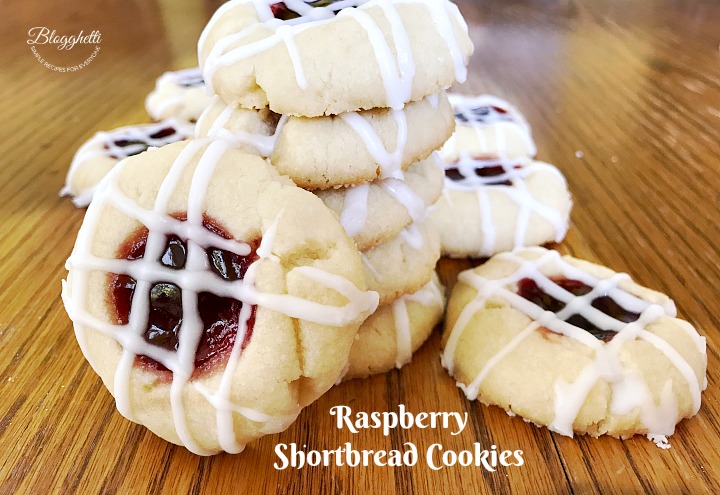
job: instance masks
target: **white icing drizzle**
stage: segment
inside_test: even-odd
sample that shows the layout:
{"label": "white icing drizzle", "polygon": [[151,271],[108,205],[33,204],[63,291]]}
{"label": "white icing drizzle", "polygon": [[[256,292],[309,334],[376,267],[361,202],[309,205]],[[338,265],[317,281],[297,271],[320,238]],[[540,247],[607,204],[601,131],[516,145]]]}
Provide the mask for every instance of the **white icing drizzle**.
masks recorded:
{"label": "white icing drizzle", "polygon": [[[412,87],[412,81],[415,71],[408,38],[399,15],[393,6],[391,11],[390,3],[386,1],[378,4],[383,10],[386,16],[391,21],[391,27],[395,41],[395,50],[398,55],[397,58],[393,57],[393,50],[387,42],[381,29],[370,15],[359,9],[349,9],[340,11],[337,17],[352,17],[365,29],[369,41],[373,50],[384,85],[389,107],[398,110],[402,109],[406,102],[410,100]],[[398,65],[400,69],[398,74]]]}
{"label": "white icing drizzle", "polygon": [[433,278],[427,284],[413,294],[407,294],[392,303],[392,307],[396,336],[397,349],[396,368],[399,369],[403,366],[411,361],[412,355],[412,337],[410,323],[410,318],[407,305],[408,302],[413,302],[425,306],[435,306],[442,307],[444,303],[440,287]]}
{"label": "white icing drizzle", "polygon": [[368,199],[370,187],[368,183],[363,185],[351,187],[346,190],[344,199],[343,208],[340,217],[340,222],[349,237],[354,237],[362,231],[366,224],[368,213]]}
{"label": "white icing drizzle", "polygon": [[[609,382],[612,391],[611,412],[617,414],[627,414],[638,408],[642,424],[647,428],[649,438],[661,443],[665,436],[672,434],[679,417],[678,405],[672,392],[672,382],[668,379],[662,391],[660,404],[656,405],[646,384],[634,369],[622,365],[618,356],[624,343],[636,339],[644,340],[666,356],[686,382],[693,403],[693,414],[699,411],[701,388],[690,364],[665,340],[644,329],[661,317],[675,317],[675,307],[671,300],[662,305],[643,300],[621,289],[618,284],[630,277],[626,274],[615,274],[605,279],[598,279],[563,260],[558,252],[539,248],[526,249],[495,256],[517,265],[517,270],[502,279],[485,279],[471,269],[461,273],[458,279],[478,290],[477,295],[464,308],[451,330],[441,359],[444,366],[452,375],[456,350],[461,336],[474,314],[484,309],[488,300],[500,298],[533,320],[528,326],[516,335],[488,360],[470,384],[457,383],[471,400],[476,399],[481,384],[494,367],[531,333],[541,327],[576,340],[594,351],[594,358],[570,384],[559,378],[554,387],[555,415],[548,428],[564,435],[572,436],[574,422],[590,391],[600,379]],[[527,278],[531,279],[546,293],[566,305],[555,314],[545,310],[514,292],[518,282]],[[629,323],[625,323],[603,313],[590,304],[599,296],[609,296],[626,310],[640,314],[639,320]],[[559,275],[588,285],[593,290],[582,296],[575,296],[561,287],[543,273],[543,267],[549,264],[559,271]],[[587,332],[564,321],[573,314],[578,314],[597,327],[618,332],[607,344]],[[698,350],[704,350],[704,340],[688,324],[682,325],[698,346]],[[531,261],[518,254],[524,252],[538,254]]]}
{"label": "white icing drizzle", "polygon": [[408,246],[417,251],[422,248],[424,243],[423,236],[421,231],[416,224],[412,224],[402,231],[401,231],[400,235]]}
{"label": "white icing drizzle", "polygon": [[[216,104],[220,100],[218,96],[214,96],[215,100],[199,118],[197,124],[195,137],[200,138],[207,137],[224,140],[232,146],[237,147],[244,145],[248,145],[254,147],[261,156],[266,157],[271,155],[275,147],[280,134],[289,117],[288,115],[281,116],[275,129],[272,135],[253,133],[238,130],[232,131],[225,127],[232,117],[234,110],[232,106],[227,106],[208,124],[212,112]],[[203,133],[202,129],[208,129]]]}
{"label": "white icing drizzle", "polygon": [[[231,0],[217,10],[201,35],[198,46],[198,52],[206,82],[211,91],[215,92],[213,80],[218,69],[263,52],[281,43],[286,46],[291,59],[298,87],[304,90],[308,87],[301,59],[294,40],[298,33],[325,23],[333,22],[336,14],[338,18],[351,18],[366,31],[382,78],[389,108],[400,109],[410,100],[416,70],[409,36],[397,8],[400,5],[409,3],[420,4],[427,8],[438,32],[445,44],[453,64],[456,79],[462,83],[467,77],[467,68],[453,23],[457,24],[461,31],[467,32],[467,26],[455,4],[442,0],[350,0],[332,3],[328,6],[314,8],[302,0],[291,0],[284,3],[289,9],[301,15],[297,18],[284,21],[275,18],[270,7],[276,0]],[[209,34],[231,8],[250,3],[255,7],[259,22],[220,38],[211,49],[205,60],[201,57]],[[393,43],[391,48],[379,26],[366,10],[372,7],[379,7],[390,25]],[[234,48],[229,47],[255,33],[261,26],[273,32],[265,37]]]}
{"label": "white icing drizzle", "polygon": [[[396,124],[395,150],[391,152],[386,149],[381,138],[361,112],[347,112],[339,116],[362,140],[371,156],[377,163],[380,169],[380,179],[396,179],[400,181],[404,179],[403,168],[405,161],[405,152],[408,140],[408,124],[405,109],[391,111]],[[235,110],[232,106],[227,106],[215,116],[211,117],[221,98],[215,95],[213,103],[198,119],[195,138],[209,137],[226,140],[234,146],[247,145],[253,146],[264,157],[271,156],[284,126],[291,117],[287,115],[282,115],[272,135],[258,134],[235,130],[231,131],[227,128]],[[417,211],[418,202],[407,194],[396,197],[410,210]],[[439,95],[435,94],[425,98],[435,109],[439,103]],[[442,167],[442,160],[436,152],[430,156]]]}
{"label": "white icing drizzle", "polygon": [[[424,245],[423,231],[419,228],[421,224],[417,224],[413,223],[402,231],[401,232],[398,237],[402,239],[403,243],[413,250],[416,251],[420,250]],[[366,252],[361,252],[361,259],[367,271],[369,271],[378,282],[382,282],[386,275],[382,271],[378,271],[373,265],[369,259]],[[377,249],[382,248],[385,244],[382,245],[372,249]],[[395,242],[395,238],[387,243]]]}
{"label": "white icing drizzle", "polygon": [[361,260],[366,269],[372,274],[377,281],[382,281],[384,278],[383,274],[377,271],[364,252],[361,252]]}
{"label": "white icing drizzle", "polygon": [[410,321],[405,298],[400,298],[392,304],[393,319],[395,324],[396,336],[397,353],[395,365],[398,370],[403,366],[411,361],[412,355],[412,339],[410,325]]}
{"label": "white icing drizzle", "polygon": [[[365,184],[358,186],[348,187],[345,193],[343,208],[340,217],[341,223],[349,237],[353,237],[359,234],[367,224],[369,209],[369,200],[370,184]],[[403,180],[391,178],[378,181],[375,183],[389,194],[406,209],[412,221],[422,223],[428,215],[428,208],[423,199],[412,190]]]}
{"label": "white icing drizzle", "polygon": [[[191,386],[204,396],[216,411],[218,443],[227,452],[240,452],[244,446],[236,442],[232,414],[240,414],[255,422],[264,423],[263,432],[281,431],[297,416],[299,410],[287,415],[274,417],[231,403],[230,396],[233,375],[240,357],[242,344],[253,305],[279,312],[288,316],[330,326],[340,326],[372,313],[378,304],[378,293],[361,291],[345,278],[313,267],[296,267],[292,271],[344,296],[348,300],[344,306],[330,306],[286,294],[269,294],[258,292],[253,284],[259,263],[280,263],[278,257],[272,253],[272,244],[282,213],[264,231],[261,243],[256,252],[259,258],[249,266],[243,280],[225,281],[210,270],[205,251],[212,246],[242,255],[251,253],[249,244],[223,238],[205,228],[203,224],[205,194],[216,165],[230,145],[220,140],[195,140],[187,144],[174,162],[162,183],[152,210],[146,210],[122,194],[117,184],[118,166],[99,187],[97,199],[89,209],[79,233],[75,247],[65,266],[74,274],[70,282],[63,281],[62,297],[67,311],[74,323],[76,335],[83,351],[87,355],[85,328],[92,328],[117,341],[123,350],[114,378],[113,394],[119,411],[130,420],[134,417],[130,394],[131,372],[136,355],[144,355],[158,362],[172,372],[170,399],[175,430],[182,443],[194,453],[205,455],[213,453],[197,444],[187,423],[183,393]],[[127,275],[136,280],[135,294],[148,294],[152,285],[161,281],[175,284],[181,288],[183,313],[177,353],[147,343],[143,336],[148,324],[149,297],[133,297],[127,325],[118,325],[95,317],[86,310],[88,274],[97,271]],[[196,351],[204,327],[196,304],[199,292],[210,292],[223,297],[231,297],[242,302],[237,337],[217,390],[211,391],[200,381],[191,381]],[[103,259],[92,254],[93,237],[106,204],[149,228],[144,256],[138,259]],[[184,171],[200,152],[199,160],[193,174],[188,198],[187,221],[181,221],[170,216],[167,210],[170,199]],[[169,234],[186,240],[188,250],[185,269],[177,270],[159,264]]]}
{"label": "white icing drizzle", "polygon": [[396,151],[390,152],[385,148],[381,138],[373,129],[369,122],[359,112],[350,112],[339,115],[347,125],[348,125],[356,132],[366,145],[368,151],[379,166],[381,171],[380,176],[381,179],[390,178],[403,179],[402,168],[404,160],[404,154],[408,136],[407,116],[403,110],[392,110],[397,126]]}
{"label": "white icing drizzle", "polygon": [[202,75],[202,70],[198,67],[193,67],[164,73],[158,80],[158,82],[163,81],[167,81],[179,86],[188,87],[203,88],[205,85]]}
{"label": "white icing drizzle", "polygon": [[[453,93],[448,93],[448,97],[456,117],[457,123],[461,125],[490,125],[503,122],[511,122],[527,130],[529,136],[531,127],[521,113],[511,104],[507,101],[496,96],[487,94],[475,96],[469,96]],[[494,110],[493,107],[501,110],[501,112]]]}
{"label": "white icing drizzle", "polygon": [[302,64],[298,48],[295,42],[291,26],[287,25],[282,25],[277,28],[276,33],[284,41],[294,69],[297,86],[306,91],[308,85]]}
{"label": "white icing drizzle", "polygon": [[[447,94],[455,115],[456,123],[459,127],[469,127],[474,129],[481,153],[496,154],[502,158],[507,156],[508,146],[506,141],[510,133],[518,135],[522,140],[528,156],[532,157],[538,152],[531,134],[531,128],[524,116],[510,103],[496,96],[486,94],[472,97],[456,94]],[[456,135],[454,133],[442,149],[441,154],[446,156],[457,148]],[[495,138],[495,143],[489,142],[486,133],[491,127]],[[494,111],[493,107],[501,109],[504,113]]]}
{"label": "white icing drizzle", "polygon": [[[174,71],[166,72],[159,77],[156,82],[155,90],[149,94],[146,100],[146,108],[149,114],[153,119],[157,119],[164,114],[166,109],[183,103],[189,92],[200,92],[205,93],[205,84],[203,78],[201,69],[197,67]],[[164,86],[174,86],[173,96],[161,92]]]}
{"label": "white icing drizzle", "polygon": [[[555,242],[560,242],[565,237],[568,227],[568,215],[537,200],[526,185],[526,180],[536,173],[553,173],[566,188],[565,176],[555,167],[546,163],[524,159],[511,161],[498,159],[490,160],[476,160],[464,153],[457,162],[444,164],[446,169],[456,168],[463,177],[461,181],[454,181],[446,176],[444,182],[444,196],[452,207],[450,190],[470,191],[476,194],[481,217],[482,245],[477,257],[489,257],[497,252],[496,244],[497,234],[492,218],[492,203],[488,193],[505,194],[519,209],[514,236],[514,249],[527,245],[525,239],[534,213],[552,225],[555,233]],[[502,167],[503,173],[496,175],[483,177],[476,174],[475,169],[491,168]],[[511,185],[499,183],[510,181]]]}
{"label": "white icing drizzle", "polygon": [[389,193],[401,204],[405,207],[413,222],[423,222],[427,215],[427,207],[425,203],[404,181],[397,179],[387,179],[382,182],[381,187]]}
{"label": "white icing drizzle", "polygon": [[447,46],[455,68],[455,79],[460,83],[466,82],[467,74],[467,67],[464,62],[463,56],[455,33],[452,24],[449,14],[453,14],[455,21],[467,31],[467,26],[458,8],[455,4],[449,2],[445,4],[435,1],[424,2],[430,11],[432,19],[434,20],[439,33]]}
{"label": "white icing drizzle", "polygon": [[[74,156],[66,176],[65,186],[60,191],[60,196],[69,196],[74,194],[73,203],[78,207],[83,207],[88,205],[92,199],[96,186],[74,193],[71,185],[75,180],[76,175],[82,173],[82,169],[88,161],[101,157],[106,157],[118,162],[127,157],[138,154],[149,148],[161,147],[171,143],[187,139],[194,134],[194,125],[173,118],[156,123],[122,127],[111,131],[97,133],[89,140],[80,147]],[[152,137],[156,134],[166,129],[173,129],[173,133],[167,136]],[[125,146],[118,146],[117,141],[139,142],[135,144],[129,144]]]}

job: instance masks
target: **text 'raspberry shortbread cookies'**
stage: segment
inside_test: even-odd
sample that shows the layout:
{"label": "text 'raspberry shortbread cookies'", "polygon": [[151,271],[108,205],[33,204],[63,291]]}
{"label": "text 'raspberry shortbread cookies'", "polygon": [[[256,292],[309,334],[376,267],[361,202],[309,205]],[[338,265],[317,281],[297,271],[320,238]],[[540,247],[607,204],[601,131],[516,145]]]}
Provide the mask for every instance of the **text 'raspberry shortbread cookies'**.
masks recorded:
{"label": "text 'raspberry shortbread cookies'", "polygon": [[464,81],[467,74],[466,65],[473,48],[467,32],[467,26],[457,7],[447,0],[343,0],[317,1],[231,0],[218,9],[204,30],[199,41],[198,56],[207,86],[227,103],[245,108],[262,108],[267,106],[276,113],[315,117],[380,107],[400,109],[407,103],[441,91],[457,81]]}
{"label": "text 'raspberry shortbread cookies'", "polygon": [[244,444],[263,435],[284,430],[304,407],[333,385],[344,370],[357,329],[378,304],[378,294],[366,291],[360,255],[330,210],[315,196],[298,188],[260,158],[230,148],[221,140],[193,140],[162,147],[125,160],[102,182],[84,220],[67,267],[69,272],[62,296],[83,353],[115,398],[119,412],[165,439],[199,454],[242,451]]}
{"label": "text 'raspberry shortbread cookies'", "polygon": [[442,362],[469,399],[504,408],[507,412],[565,435],[576,433],[598,436],[604,434],[624,438],[643,433],[661,446],[667,446],[667,436],[674,434],[676,423],[697,413],[701,403],[701,393],[706,387],[706,342],[690,324],[677,318],[674,303],[665,295],[639,286],[626,274],[616,273],[604,267],[541,248],[530,248],[497,255],[481,266],[461,273],[449,301],[443,344]]}

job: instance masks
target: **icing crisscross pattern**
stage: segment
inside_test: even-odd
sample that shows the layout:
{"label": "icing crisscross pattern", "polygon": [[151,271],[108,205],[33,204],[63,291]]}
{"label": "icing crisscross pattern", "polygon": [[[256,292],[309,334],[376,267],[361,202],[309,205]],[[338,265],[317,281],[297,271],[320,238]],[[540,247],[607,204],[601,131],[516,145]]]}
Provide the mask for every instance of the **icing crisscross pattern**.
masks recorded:
{"label": "icing crisscross pattern", "polygon": [[525,129],[529,134],[530,128],[527,122],[520,112],[507,101],[495,96],[486,94],[473,97],[470,97],[457,94],[449,94],[448,97],[453,108],[456,120],[460,124],[475,126],[490,125],[506,122],[513,123]]}
{"label": "icing crisscross pattern", "polygon": [[441,153],[443,157],[448,158],[459,152],[463,152],[462,142],[458,142],[458,133],[471,129],[475,142],[474,146],[478,153],[495,155],[507,159],[512,140],[518,140],[522,143],[523,155],[533,156],[538,152],[531,134],[530,126],[522,114],[507,101],[492,95],[483,95],[472,97],[456,94],[447,94],[453,109],[458,129],[442,148]]}
{"label": "icing crisscross pattern", "polygon": [[[466,26],[456,6],[443,0],[346,0],[331,3],[327,6],[313,7],[313,3],[300,0],[288,0],[283,2],[286,7],[300,16],[286,20],[276,19],[273,7],[280,3],[273,0],[231,0],[219,8],[204,30],[199,41],[199,55],[207,85],[214,92],[214,77],[219,69],[268,50],[281,43],[285,45],[293,66],[296,82],[299,88],[307,90],[308,84],[300,54],[295,39],[296,34],[325,22],[331,22],[334,17],[345,17],[354,19],[367,33],[379,70],[390,107],[394,109],[402,109],[405,103],[411,100],[412,85],[416,69],[409,36],[397,8],[397,4],[414,3],[426,6],[429,11],[453,61],[456,79],[461,82],[465,80],[467,72],[463,55],[453,25],[453,21],[461,26]],[[259,22],[220,38],[212,47],[203,62],[202,51],[208,34],[224,14],[239,5],[251,3],[256,11]],[[391,28],[393,41],[391,46],[387,41],[380,27],[365,10],[375,6],[380,7]],[[272,30],[272,34],[255,41],[234,46],[256,33],[259,28],[268,28]]]}
{"label": "icing crisscross pattern", "polygon": [[407,305],[410,301],[425,306],[435,305],[441,308],[444,303],[442,294],[438,282],[433,278],[425,285],[420,289],[414,293],[405,295],[401,297],[396,301],[392,303],[393,318],[395,326],[397,351],[395,366],[398,370],[411,361],[412,357],[412,335],[410,318],[410,314]]}
{"label": "icing crisscross pattern", "polygon": [[[488,279],[471,270],[461,273],[458,280],[477,289],[477,295],[465,306],[451,330],[442,357],[442,364],[451,374],[455,366],[454,358],[461,335],[474,315],[485,308],[488,301],[500,299],[530,318],[531,322],[504,345],[483,367],[469,384],[457,383],[471,400],[476,399],[482,382],[503,358],[514,351],[523,340],[541,327],[577,341],[594,350],[594,358],[570,384],[560,380],[554,384],[554,398],[555,416],[548,428],[562,434],[572,436],[574,423],[589,393],[599,380],[606,380],[612,387],[611,413],[626,414],[638,407],[649,437],[655,440],[673,433],[678,417],[677,405],[672,394],[672,384],[669,379],[665,384],[660,404],[656,405],[647,385],[635,371],[620,362],[619,353],[624,343],[637,339],[646,341],[669,359],[685,380],[691,397],[694,413],[699,409],[701,388],[691,366],[672,345],[657,335],[646,330],[647,326],[663,317],[675,317],[675,306],[669,298],[664,304],[653,303],[628,293],[620,287],[621,282],[630,280],[628,274],[614,274],[606,278],[597,278],[564,260],[558,252],[537,248],[500,254],[495,257],[517,265],[516,271],[500,279]],[[556,314],[546,310],[515,292],[517,285],[522,279],[531,279],[547,294],[565,305]],[[625,309],[639,314],[639,318],[628,323],[616,319],[592,306],[592,301],[599,296],[609,296]],[[617,333],[607,344],[584,330],[564,321],[573,315],[579,315],[595,325]],[[569,279],[577,280],[592,288],[590,292],[581,296],[576,296],[564,289],[545,273],[549,270]],[[689,324],[675,320],[694,342],[701,353],[705,352],[705,342]]]}
{"label": "icing crisscross pattern", "polygon": [[201,115],[198,120],[198,124],[196,128],[196,137],[200,138],[205,137],[220,139],[224,140],[236,147],[243,145],[248,145],[254,147],[258,153],[265,157],[269,157],[273,153],[278,139],[289,116],[285,115],[280,117],[272,135],[269,135],[237,130],[233,131],[227,128],[233,116],[234,112],[243,110],[236,110],[231,106],[226,106],[213,120],[211,114],[217,104],[219,97],[215,96],[215,102],[206,109]]}
{"label": "icing crisscross pattern", "polygon": [[[407,163],[408,127],[408,119],[405,109],[390,111],[396,126],[395,146],[393,150],[387,149],[380,134],[362,111],[347,112],[340,115],[341,120],[356,133],[379,168],[379,179],[403,179],[403,165]],[[216,97],[215,102],[200,116],[196,130],[196,137],[210,137],[227,140],[235,146],[248,145],[253,147],[263,156],[268,157],[272,155],[284,127],[291,117],[287,115],[281,115],[272,135],[254,133],[240,130],[230,130],[235,112],[243,112],[248,110],[237,110],[231,106],[227,106],[213,117],[220,97]],[[439,103],[439,95],[424,98],[436,108]],[[433,159],[440,162],[439,156],[435,153]]]}
{"label": "icing crisscross pattern", "polygon": [[[218,443],[227,452],[240,452],[244,446],[237,443],[233,423],[233,413],[241,414],[251,421],[265,424],[260,431],[268,433],[284,430],[299,413],[299,409],[285,416],[272,416],[232,403],[230,396],[234,372],[239,359],[253,306],[270,309],[288,316],[330,326],[343,326],[374,311],[378,300],[376,293],[361,291],[345,278],[310,266],[297,267],[293,269],[321,286],[334,290],[348,299],[344,306],[326,305],[287,294],[271,294],[257,291],[254,284],[259,263],[280,263],[272,247],[282,212],[264,230],[255,261],[248,267],[243,280],[226,281],[210,270],[206,250],[212,246],[244,257],[252,251],[249,244],[220,236],[205,227],[203,221],[205,194],[219,160],[229,148],[223,141],[196,140],[188,143],[179,154],[161,185],[152,209],[145,209],[123,194],[116,183],[121,168],[116,167],[102,184],[81,228],[75,248],[67,263],[73,277],[63,284],[63,299],[68,313],[75,324],[76,335],[84,354],[88,356],[85,329],[91,327],[121,344],[122,354],[114,376],[114,394],[119,411],[130,420],[134,417],[130,393],[130,379],[136,356],[142,355],[156,361],[173,373],[169,392],[175,430],[182,443],[191,451],[204,455],[213,453],[197,444],[189,428],[185,411],[184,394],[188,386],[203,395],[216,410]],[[198,294],[203,291],[242,302],[238,322],[237,336],[217,389],[212,390],[201,380],[192,380],[198,343],[204,328],[198,309]],[[144,256],[137,259],[108,259],[95,256],[92,252],[93,237],[105,206],[119,210],[124,215],[144,225],[148,230]],[[144,338],[149,312],[148,294],[152,285],[161,282],[176,284],[182,291],[182,319],[176,352],[149,344]],[[127,324],[121,325],[98,318],[86,309],[90,273],[97,271],[130,276],[137,281]],[[178,220],[166,210],[184,172],[198,158],[188,196],[186,220]],[[164,252],[167,238],[171,234],[187,241],[187,256],[183,270],[177,270],[163,265],[158,261]]]}
{"label": "icing crisscross pattern", "polygon": [[496,253],[496,226],[492,219],[493,203],[490,194],[503,194],[519,207],[513,242],[515,249],[526,245],[526,237],[533,215],[537,215],[552,225],[555,233],[555,242],[559,242],[565,237],[568,227],[568,215],[536,199],[526,182],[528,178],[537,173],[550,173],[566,188],[565,178],[557,168],[544,162],[525,160],[514,161],[497,159],[478,160],[464,152],[456,163],[445,163],[446,176],[442,195],[452,209],[453,205],[452,194],[454,190],[466,191],[476,194],[481,218],[482,245],[477,257],[488,257]]}
{"label": "icing crisscross pattern", "polygon": [[104,150],[98,153],[119,160],[136,155],[153,147],[160,147],[189,138],[192,134],[192,126],[185,123],[181,123],[173,119],[159,122],[159,123],[121,128],[114,131],[97,133],[94,139],[98,139],[102,143]]}
{"label": "icing crisscross pattern", "polygon": [[[170,119],[155,123],[123,127],[107,132],[99,132],[78,149],[69,168],[66,178],[66,186],[60,191],[61,196],[73,195],[71,184],[75,181],[75,175],[81,173],[81,169],[92,160],[101,157],[119,161],[127,157],[136,155],[152,147],[161,147],[171,143],[187,139],[194,134],[194,126],[186,122]],[[76,206],[87,206],[92,198],[95,189],[94,185],[90,190],[76,192],[73,202]]]}
{"label": "icing crisscross pattern", "polygon": [[[345,198],[340,216],[340,221],[348,236],[353,237],[359,234],[365,227],[367,223],[369,210],[369,201],[370,183],[361,185],[349,187],[345,193]],[[382,179],[374,183],[394,198],[394,200],[405,208],[413,224],[421,224],[427,219],[428,209],[423,199],[404,182],[404,173],[399,171],[400,178],[392,178]],[[429,157],[438,167],[442,164],[436,152]]]}

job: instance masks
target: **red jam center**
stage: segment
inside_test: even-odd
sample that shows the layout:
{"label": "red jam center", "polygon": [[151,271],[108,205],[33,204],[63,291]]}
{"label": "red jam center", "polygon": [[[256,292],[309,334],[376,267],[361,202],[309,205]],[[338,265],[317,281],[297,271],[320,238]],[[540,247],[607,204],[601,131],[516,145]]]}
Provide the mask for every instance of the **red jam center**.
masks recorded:
{"label": "red jam center", "polygon": [[[482,167],[476,167],[474,170],[475,175],[482,178],[500,177],[506,174],[506,169],[501,165],[489,165]],[[468,178],[463,175],[457,167],[446,168],[445,173],[446,177],[452,181],[456,182],[460,182]],[[501,180],[496,180],[484,181],[484,185],[503,185],[510,186],[512,185],[512,181],[508,179]]]}
{"label": "red jam center", "polygon": [[[532,302],[545,310],[557,313],[564,308],[566,304],[548,295],[532,278],[524,278],[518,282],[518,295]],[[607,294],[593,299],[590,305],[603,313],[615,319],[628,324],[639,319],[640,314],[626,310]],[[608,343],[616,335],[614,331],[598,327],[579,314],[574,314],[564,321],[588,332],[598,339]],[[583,296],[592,291],[591,287],[579,281],[560,277],[550,279],[562,288],[576,296]]]}
{"label": "red jam center", "polygon": [[[195,353],[195,371],[208,371],[214,364],[226,359],[233,347],[239,326],[239,320],[242,302],[232,298],[218,296],[210,292],[200,292],[197,296],[197,311],[203,324],[203,331]],[[147,295],[150,309],[146,328],[142,336],[147,343],[171,351],[178,349],[184,311],[182,297],[182,288],[170,282],[162,281],[152,284]],[[258,258],[253,245],[251,254],[243,256],[213,247],[204,250],[213,274],[224,280],[231,281],[243,279],[250,264]],[[117,324],[127,324],[136,287],[136,280],[126,275],[110,274],[110,298],[115,309]],[[157,263],[173,270],[182,270],[185,266],[188,252],[186,242],[175,235],[166,236],[166,245]],[[120,247],[118,257],[133,260],[144,257],[148,231],[143,226]],[[163,365],[146,356],[140,355],[137,359],[140,364],[157,371],[168,371]],[[208,218],[203,223],[207,229],[226,239],[232,238],[227,232]],[[252,334],[256,309],[253,305],[241,349],[246,347]]]}

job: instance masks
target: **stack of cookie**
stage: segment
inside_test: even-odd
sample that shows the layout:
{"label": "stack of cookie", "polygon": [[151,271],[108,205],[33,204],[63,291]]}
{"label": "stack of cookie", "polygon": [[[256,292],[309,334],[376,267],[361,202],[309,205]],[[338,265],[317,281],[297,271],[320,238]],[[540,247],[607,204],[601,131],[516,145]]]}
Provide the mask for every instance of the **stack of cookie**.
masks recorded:
{"label": "stack of cookie", "polygon": [[361,329],[345,378],[365,376],[404,365],[428,336],[443,312],[443,296],[433,270],[440,255],[438,233],[425,222],[429,208],[440,195],[443,183],[442,165],[435,153],[454,131],[453,111],[443,90],[466,75],[466,64],[473,49],[464,22],[455,5],[445,0],[308,2],[289,0],[285,2],[233,0],[220,7],[205,29],[199,43],[199,57],[207,87],[218,96],[197,121],[196,136],[222,139],[244,150],[265,155],[280,173],[289,177],[298,185],[317,194],[335,214],[362,254],[368,288],[380,294],[380,309]]}
{"label": "stack of cookie", "polygon": [[455,114],[457,130],[441,151],[445,167],[445,183],[442,196],[436,204],[432,216],[433,223],[440,233],[443,256],[459,258],[483,258],[517,248],[562,241],[567,231],[572,202],[564,176],[554,165],[531,159],[537,151],[525,118],[510,103],[491,95],[471,97],[451,94],[450,98]]}
{"label": "stack of cookie", "polygon": [[[220,7],[203,34],[198,47],[204,78],[215,99],[197,120],[196,138],[173,142],[187,136],[170,128],[100,136],[79,158],[103,157],[102,180],[82,198],[92,198],[67,267],[62,297],[83,353],[114,396],[119,412],[168,440],[200,454],[241,451],[246,442],[286,428],[302,410],[341,378],[367,375],[405,364],[443,314],[443,296],[433,269],[439,256],[438,234],[425,223],[429,206],[441,195],[443,170],[435,153],[454,131],[453,113],[443,89],[464,77],[472,46],[458,9],[446,0],[340,0],[306,1],[234,0]],[[151,115],[196,120],[197,108],[182,99],[202,83],[190,73],[162,77],[147,104]],[[76,176],[84,176],[91,166],[75,166]]]}

